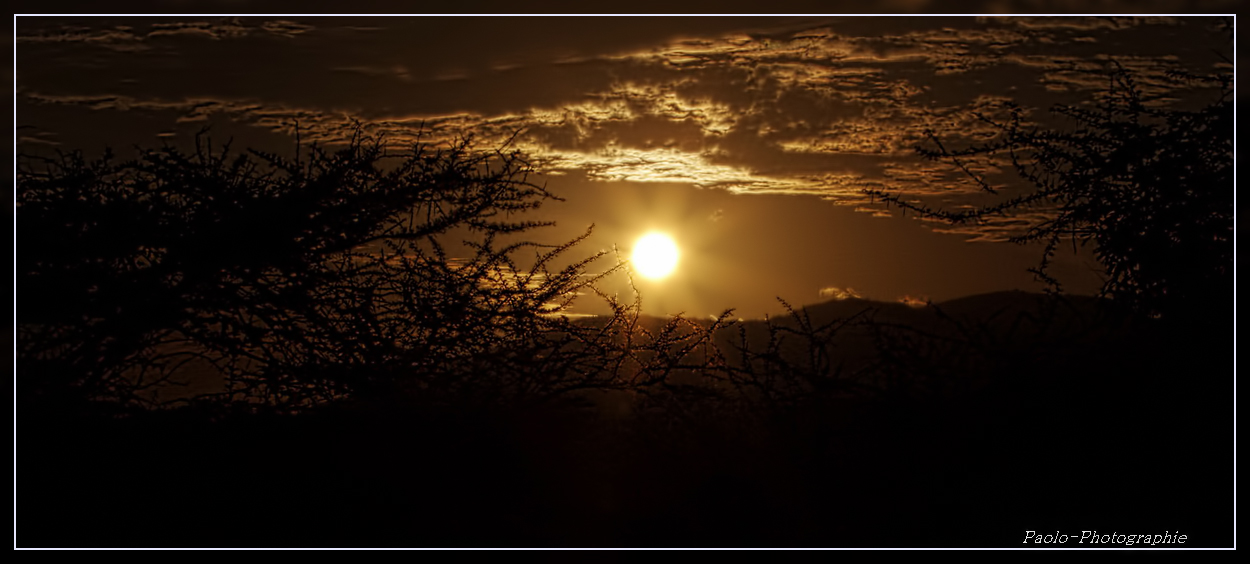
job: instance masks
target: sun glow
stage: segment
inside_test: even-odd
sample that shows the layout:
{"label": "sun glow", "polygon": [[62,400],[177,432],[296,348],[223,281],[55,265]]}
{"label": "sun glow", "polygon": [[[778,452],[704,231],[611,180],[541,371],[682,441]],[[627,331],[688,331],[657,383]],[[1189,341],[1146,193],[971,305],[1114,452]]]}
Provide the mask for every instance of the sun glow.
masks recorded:
{"label": "sun glow", "polygon": [[678,262],[679,252],[676,243],[668,236],[661,233],[652,232],[645,235],[636,242],[632,255],[631,261],[634,269],[645,278],[654,279],[665,278],[673,272]]}

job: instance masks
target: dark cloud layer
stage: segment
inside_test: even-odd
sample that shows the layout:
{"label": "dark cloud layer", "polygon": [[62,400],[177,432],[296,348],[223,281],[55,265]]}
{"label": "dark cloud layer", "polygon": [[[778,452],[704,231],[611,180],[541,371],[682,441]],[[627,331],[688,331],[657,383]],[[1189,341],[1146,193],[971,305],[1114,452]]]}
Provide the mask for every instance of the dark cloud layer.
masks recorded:
{"label": "dark cloud layer", "polygon": [[[519,143],[551,172],[584,170],[592,180],[685,183],[740,192],[813,194],[862,208],[865,188],[885,188],[949,206],[974,204],[978,187],[916,158],[914,148],[931,129],[953,144],[977,142],[993,130],[971,114],[1000,115],[1007,103],[1020,104],[1040,120],[1051,103],[1078,102],[1104,87],[1111,62],[1132,70],[1146,93],[1166,103],[1183,90],[1168,74],[1179,69],[1204,71],[1220,61],[1209,52],[1220,43],[1211,18],[1148,17],[962,18],[788,17],[764,18],[253,18],[21,18],[18,30],[19,104],[84,106],[95,110],[174,113],[174,122],[205,121],[216,115],[282,132],[297,120],[315,135],[358,119],[403,141],[421,125],[447,137],[469,135],[501,138],[523,129]],[[976,237],[1000,240],[1022,222],[1008,217],[1000,223],[973,228]],[[1005,162],[974,163],[981,172],[997,173]]]}
{"label": "dark cloud layer", "polygon": [[[1080,104],[1105,86],[1111,65],[1126,67],[1158,105],[1202,99],[1169,76],[1176,71],[1206,72],[1222,62],[1213,52],[1229,48],[1209,17],[916,17],[870,18],[842,16],[593,18],[579,17],[455,18],[431,17],[189,16],[185,17],[19,17],[16,31],[18,143],[23,150],[185,139],[206,126],[225,128],[248,143],[287,144],[297,122],[305,140],[332,141],[356,121],[396,142],[474,136],[488,145],[511,137],[552,178],[563,178],[595,200],[610,186],[685,186],[738,198],[787,196],[806,202],[824,200],[871,222],[888,215],[864,195],[864,189],[884,190],[950,209],[983,203],[978,187],[951,169],[921,160],[913,149],[931,129],[952,146],[978,142],[994,131],[972,113],[1001,118],[1009,104],[1020,105],[1027,120],[1050,124],[1047,109],[1057,103]],[[932,233],[958,233],[949,240],[1002,241],[1048,211],[1036,208],[1032,213],[959,228],[937,223],[911,223]],[[1002,159],[967,163],[1007,193],[1019,190]],[[696,214],[704,223],[725,229],[741,214],[730,200],[717,200]],[[823,288],[891,288],[891,279],[826,279],[810,283],[813,297]],[[902,285],[896,292],[954,298],[954,289]],[[887,2],[880,11],[929,9],[929,1]],[[1033,3],[984,3],[987,14]],[[242,11],[253,3],[241,2],[205,12]],[[1226,4],[1215,2],[1196,8],[1220,12]]]}

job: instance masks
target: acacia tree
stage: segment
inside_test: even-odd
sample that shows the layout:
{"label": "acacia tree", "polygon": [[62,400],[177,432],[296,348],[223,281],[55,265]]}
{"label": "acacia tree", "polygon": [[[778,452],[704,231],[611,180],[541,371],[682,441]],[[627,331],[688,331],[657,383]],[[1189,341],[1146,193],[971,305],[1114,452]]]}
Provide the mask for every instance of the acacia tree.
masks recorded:
{"label": "acacia tree", "polygon": [[[639,307],[612,303],[615,315],[593,324],[575,323],[560,314],[579,293],[593,293],[597,279],[623,266],[620,261],[596,274],[589,267],[605,253],[596,253],[558,268],[553,265],[587,235],[563,244],[543,245],[524,238],[528,231],[547,224],[519,218],[555,197],[530,179],[530,163],[517,151],[476,151],[467,141],[440,146],[418,143],[411,151],[395,154],[357,129],[347,145],[333,151],[313,146],[291,158],[253,151],[237,154],[199,139],[191,154],[167,146],[126,161],[69,154],[54,159],[23,157],[18,170],[17,212],[18,378],[22,400],[111,400],[113,405],[152,402],[151,393],[195,363],[225,379],[217,398],[295,409],[339,398],[415,397],[433,401],[542,401],[585,388],[617,388],[637,384],[642,350],[663,351],[697,337],[693,331],[634,339]],[[469,251],[454,256],[445,247],[454,234]]]}
{"label": "acacia tree", "polygon": [[1178,317],[1221,306],[1232,290],[1233,248],[1233,85],[1230,65],[1212,75],[1174,74],[1177,85],[1216,93],[1212,101],[1195,110],[1163,105],[1147,97],[1129,72],[1117,64],[1108,76],[1109,88],[1089,107],[1059,105],[1052,110],[1071,127],[1049,129],[1024,121],[1022,109],[1013,106],[1006,121],[977,116],[994,127],[996,134],[988,143],[949,149],[935,132],[927,132],[928,144],[916,148],[923,157],[960,169],[985,191],[996,193],[987,180],[968,166],[969,159],[1007,155],[1016,173],[1033,187],[1023,195],[976,209],[953,212],[906,201],[901,194],[871,189],[868,194],[889,204],[957,224],[974,223],[1039,205],[1050,212],[1012,240],[1017,243],[1044,242],[1043,258],[1033,272],[1057,291],[1061,284],[1046,269],[1062,244],[1091,244],[1105,272],[1102,294],[1152,316]]}

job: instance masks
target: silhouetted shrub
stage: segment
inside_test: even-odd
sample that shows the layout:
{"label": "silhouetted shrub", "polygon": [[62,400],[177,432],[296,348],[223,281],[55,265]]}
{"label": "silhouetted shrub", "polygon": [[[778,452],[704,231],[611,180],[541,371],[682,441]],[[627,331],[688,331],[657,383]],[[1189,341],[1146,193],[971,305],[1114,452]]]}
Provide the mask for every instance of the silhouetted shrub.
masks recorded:
{"label": "silhouetted shrub", "polygon": [[1231,60],[1210,75],[1174,74],[1178,88],[1216,91],[1213,100],[1195,109],[1146,96],[1131,72],[1116,64],[1108,75],[1109,86],[1091,106],[1057,106],[1053,111],[1073,126],[1050,129],[1026,122],[1021,109],[1013,106],[1006,122],[978,116],[996,129],[996,137],[984,144],[956,149],[942,145],[940,132],[929,132],[930,145],[917,148],[929,160],[947,163],[965,172],[985,191],[997,193],[988,180],[968,166],[970,159],[1007,155],[1016,173],[1034,187],[1023,195],[973,210],[952,212],[907,202],[901,195],[874,190],[868,193],[889,204],[955,223],[980,222],[992,216],[1040,206],[1046,217],[1012,240],[1022,243],[1040,241],[1046,245],[1036,275],[1058,290],[1059,282],[1046,270],[1059,245],[1095,243],[1094,251],[1105,270],[1102,294],[1154,316],[1177,316],[1222,306],[1232,291],[1233,243],[1233,83]]}
{"label": "silhouetted shrub", "polygon": [[[620,261],[596,275],[587,272],[601,252],[559,268],[551,266],[587,235],[560,245],[542,245],[523,238],[527,231],[546,224],[516,217],[555,197],[529,180],[530,165],[519,152],[479,151],[466,142],[437,146],[421,144],[399,155],[358,131],[345,146],[332,151],[313,145],[291,159],[255,151],[233,155],[228,146],[217,151],[201,138],[191,154],[172,147],[144,151],[131,161],[66,154],[54,159],[23,157],[18,171],[18,380],[22,400],[110,401],[116,404],[152,404],[189,366],[221,384],[210,397],[292,409],[341,398],[399,398],[435,402],[539,402],[582,389],[615,389],[660,381],[676,340],[672,331],[635,336],[639,308],[611,302],[615,314],[592,323],[578,323],[561,314],[578,293],[591,293],[598,278],[624,266]],[[449,253],[447,243],[458,238],[465,250]]]}

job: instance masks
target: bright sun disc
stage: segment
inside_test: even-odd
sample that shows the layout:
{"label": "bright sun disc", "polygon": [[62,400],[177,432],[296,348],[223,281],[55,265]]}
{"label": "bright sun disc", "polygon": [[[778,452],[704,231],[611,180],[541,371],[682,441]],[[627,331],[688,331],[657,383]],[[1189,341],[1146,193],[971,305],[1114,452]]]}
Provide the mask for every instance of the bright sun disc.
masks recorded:
{"label": "bright sun disc", "polygon": [[679,253],[675,243],[669,236],[659,233],[649,233],[638,240],[634,247],[632,262],[635,269],[644,277],[654,279],[664,278],[673,272],[678,261]]}

